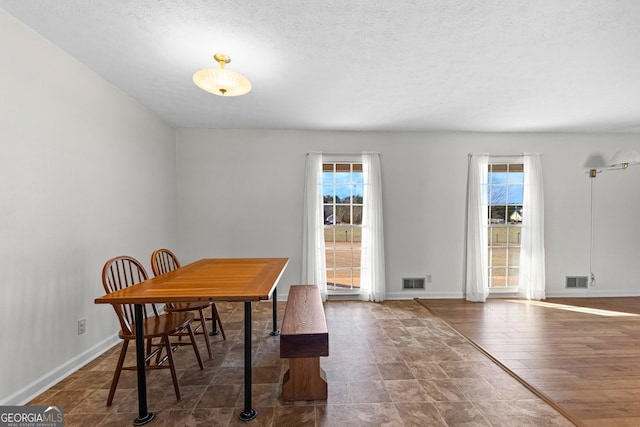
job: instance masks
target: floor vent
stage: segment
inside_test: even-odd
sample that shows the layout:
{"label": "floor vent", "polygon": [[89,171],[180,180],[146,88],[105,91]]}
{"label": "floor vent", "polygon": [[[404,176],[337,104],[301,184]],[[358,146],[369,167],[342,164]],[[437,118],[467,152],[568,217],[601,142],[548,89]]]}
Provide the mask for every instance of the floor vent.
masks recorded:
{"label": "floor vent", "polygon": [[566,288],[577,288],[584,289],[588,288],[588,277],[586,276],[566,276]]}
{"label": "floor vent", "polygon": [[425,288],[425,278],[403,278],[402,281],[403,285],[402,289],[404,290],[409,289],[420,289],[424,290]]}

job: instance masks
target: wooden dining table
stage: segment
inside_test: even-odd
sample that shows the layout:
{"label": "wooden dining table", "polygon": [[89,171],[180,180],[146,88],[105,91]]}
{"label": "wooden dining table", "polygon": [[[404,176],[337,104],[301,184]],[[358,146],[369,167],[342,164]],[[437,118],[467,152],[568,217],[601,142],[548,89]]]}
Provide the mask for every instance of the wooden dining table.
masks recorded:
{"label": "wooden dining table", "polygon": [[134,421],[134,425],[143,425],[152,420],[154,416],[147,408],[145,353],[142,325],[143,308],[146,303],[168,303],[207,301],[216,302],[221,301],[244,302],[244,409],[238,417],[244,421],[250,421],[258,415],[252,407],[251,398],[252,369],[251,352],[251,322],[252,302],[273,299],[273,328],[270,335],[279,335],[277,328],[277,285],[288,263],[288,258],[215,258],[199,260],[168,273],[95,299],[96,304],[134,304],[135,317],[136,353],[138,384],[138,416]]}

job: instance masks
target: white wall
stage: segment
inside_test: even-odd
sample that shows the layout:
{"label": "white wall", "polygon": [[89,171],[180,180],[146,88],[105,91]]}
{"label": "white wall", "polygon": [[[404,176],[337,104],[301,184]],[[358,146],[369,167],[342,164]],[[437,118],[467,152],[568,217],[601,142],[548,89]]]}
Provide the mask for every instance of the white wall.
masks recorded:
{"label": "white wall", "polygon": [[[347,153],[378,150],[382,155],[387,298],[434,297],[462,297],[467,157],[468,152],[489,152],[495,154],[542,152],[545,187],[547,292],[549,296],[640,295],[640,227],[637,218],[640,207],[640,165],[627,170],[603,173],[594,180],[595,242],[593,269],[598,283],[587,291],[565,290],[565,275],[589,275],[590,179],[586,171],[598,155],[607,160],[620,148],[640,149],[640,138],[636,135],[428,133],[377,133],[251,130],[198,130],[178,129],[177,135],[178,201],[178,248],[183,258],[190,261],[207,256],[283,256],[292,259],[282,280],[281,296],[285,295],[289,285],[300,282],[301,265],[302,193],[306,152],[314,151]],[[401,291],[401,278],[428,275],[434,278],[425,293],[410,293]]]}
{"label": "white wall", "polygon": [[[101,269],[107,259],[125,253],[137,257],[148,267],[151,250],[161,246],[174,246],[176,237],[176,210],[175,132],[122,92],[4,12],[0,10],[0,214],[0,323],[4,329],[0,351],[0,404],[20,404],[51,383],[103,351],[117,341],[118,324],[111,306],[93,304],[94,299],[104,294],[101,282]],[[77,320],[87,318],[87,333],[77,335]]]}

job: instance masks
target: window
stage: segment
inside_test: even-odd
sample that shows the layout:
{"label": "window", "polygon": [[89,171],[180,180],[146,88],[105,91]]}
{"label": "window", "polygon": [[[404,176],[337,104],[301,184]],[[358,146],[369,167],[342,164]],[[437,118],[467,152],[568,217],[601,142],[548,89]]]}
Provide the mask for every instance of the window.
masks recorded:
{"label": "window", "polygon": [[488,163],[487,193],[488,207],[488,279],[489,287],[493,289],[518,287],[520,274],[520,257],[523,211],[524,165],[520,163]]}
{"label": "window", "polygon": [[483,153],[470,153],[469,158],[469,168],[467,190],[467,220],[465,274],[465,298],[469,301],[484,302],[491,291],[501,291],[516,292],[521,298],[541,300],[545,298],[546,281],[544,239],[544,199],[541,154],[531,153],[509,156],[493,156]]}
{"label": "window", "polygon": [[327,290],[336,292],[356,290],[360,290],[362,235],[363,200],[364,191],[363,180],[363,163],[337,162],[323,163],[322,170],[322,188],[324,223],[324,236],[326,263],[326,276]]}
{"label": "window", "polygon": [[323,156],[321,152],[308,153],[305,170],[302,267],[301,283],[318,284],[322,298],[326,300],[328,293],[349,294],[363,300],[384,301],[386,291],[384,249],[381,166],[379,153],[364,152],[360,155]]}

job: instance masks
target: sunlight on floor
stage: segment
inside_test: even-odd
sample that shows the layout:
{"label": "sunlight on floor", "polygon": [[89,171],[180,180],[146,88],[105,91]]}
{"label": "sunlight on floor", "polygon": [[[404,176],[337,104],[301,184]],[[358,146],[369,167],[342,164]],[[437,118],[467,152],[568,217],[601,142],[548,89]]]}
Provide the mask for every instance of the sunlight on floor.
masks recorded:
{"label": "sunlight on floor", "polygon": [[619,316],[640,316],[637,314],[606,310],[584,307],[574,306],[562,304],[552,303],[542,301],[526,300],[507,300],[505,301],[528,305],[532,305],[563,310],[597,315],[602,316],[614,317]]}

